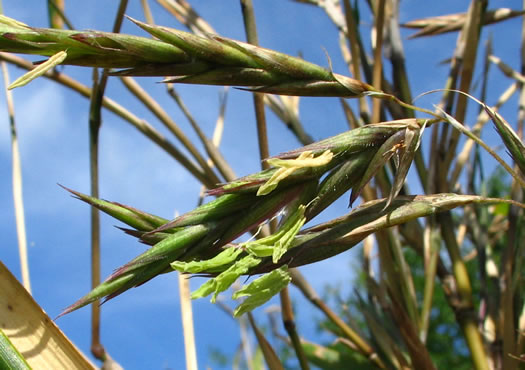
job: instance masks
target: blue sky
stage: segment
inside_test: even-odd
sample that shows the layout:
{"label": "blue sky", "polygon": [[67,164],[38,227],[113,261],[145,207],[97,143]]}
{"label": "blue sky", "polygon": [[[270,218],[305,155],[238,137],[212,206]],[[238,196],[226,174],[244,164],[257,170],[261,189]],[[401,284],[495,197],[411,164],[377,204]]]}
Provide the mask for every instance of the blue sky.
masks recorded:
{"label": "blue sky", "polygon": [[[89,191],[87,123],[89,101],[49,81],[41,79],[14,91],[15,106],[23,168],[24,196],[33,294],[38,303],[53,317],[89,290],[89,207],[71,197],[57,183],[85,192]],[[196,204],[200,186],[180,165],[153,145],[138,132],[113,114],[104,112],[101,133],[101,196],[166,217],[191,210]],[[102,306],[102,340],[109,353],[127,369],[181,368],[184,360],[176,275],[168,274],[130,291]],[[338,49],[337,30],[322,11],[314,7],[281,0],[254,0],[261,45],[294,55],[300,53],[307,60],[327,67],[326,52],[330,56],[335,72],[347,74]],[[239,176],[254,172],[260,169],[251,96],[246,92],[230,89],[221,151]],[[437,63],[450,57],[455,44],[456,34],[405,42],[407,63],[414,95],[441,87],[448,69]],[[193,301],[199,366],[218,368],[211,362],[210,351],[213,347],[231,356],[239,344],[239,329],[237,324],[206,299]],[[20,275],[11,191],[11,152],[4,96],[0,100],[0,201],[3,206],[0,218],[2,241],[0,259],[16,276]],[[338,99],[302,98],[300,114],[306,130],[317,140],[342,132],[347,128]],[[143,251],[144,247],[115,228],[118,223],[109,217],[102,216],[102,278]],[[245,40],[239,1],[201,1],[191,1],[201,15],[223,36]],[[97,0],[84,2],[67,0],[67,13],[77,29],[110,30],[118,2]],[[359,253],[357,249],[302,269],[303,274],[320,291],[326,283],[339,282],[345,292],[350,292],[351,264]],[[180,86],[177,90],[207,134],[211,136],[217,115],[220,87]],[[497,42],[493,52],[517,69],[519,64],[520,19],[489,28]],[[405,0],[401,6],[401,20],[464,11],[469,2],[452,0],[436,2]],[[33,0],[3,0],[4,14],[33,26],[47,27],[46,2]],[[84,308],[58,320],[58,325],[85,353],[89,353],[89,308]],[[110,79],[107,94],[172,138],[159,123],[125,91],[118,79]],[[290,288],[297,309],[300,334],[312,341],[320,340],[312,318],[320,317],[295,289]],[[138,80],[166,109],[191,138],[196,138],[189,125],[167,96],[157,77]],[[294,148],[301,145],[272,114],[268,112],[271,155]],[[489,105],[493,103],[510,82],[494,69],[490,82]],[[151,2],[157,24],[183,28],[169,14]],[[91,84],[91,70],[77,67],[65,67],[64,71],[86,84]],[[322,219],[337,217],[346,211],[347,197],[331,207]],[[520,8],[520,1],[494,0],[491,7]],[[138,1],[131,1],[127,14],[138,19],[143,19]],[[438,102],[439,94],[419,99],[418,104],[427,107]],[[126,21],[122,32],[144,35],[136,26]],[[484,135],[490,145],[497,143],[493,129],[487,128]],[[256,311],[260,324],[268,324],[262,308]],[[515,107],[503,112],[512,123],[516,115]],[[363,27],[369,27],[366,12],[362,12]],[[23,73],[11,67],[11,79]],[[192,283],[193,290],[203,281],[195,279]]]}

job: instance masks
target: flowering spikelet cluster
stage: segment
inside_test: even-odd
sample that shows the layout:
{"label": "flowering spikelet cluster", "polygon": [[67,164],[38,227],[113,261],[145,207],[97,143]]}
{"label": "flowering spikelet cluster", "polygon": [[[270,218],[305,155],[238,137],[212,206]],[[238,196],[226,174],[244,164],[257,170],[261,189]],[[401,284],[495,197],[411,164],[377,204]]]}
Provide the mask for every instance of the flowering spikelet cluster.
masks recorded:
{"label": "flowering spikelet cluster", "polygon": [[[349,189],[353,189],[352,202],[364,186],[389,158],[399,156],[399,168],[412,161],[416,146],[411,141],[418,140],[426,120],[409,119],[365,126],[277,156],[266,161],[272,165],[270,169],[246,176],[208,191],[215,199],[170,221],[120,204],[104,201],[70,190],[76,196],[132,227],[124,230],[152,247],[115,271],[100,285],[83,298],[65,310],[64,314],[102,298],[110,299],[132,287],[140,285],[159,274],[174,270],[210,276],[209,280],[191,296],[197,298],[213,294],[212,301],[221,292],[225,291],[241,275],[264,274],[236,293],[236,297],[249,296],[235,311],[238,315],[263,303],[289,283],[288,268],[313,262],[341,252],[353,246],[357,241],[341,245],[338,240],[350,231],[345,221],[342,234],[340,225],[320,230],[313,229],[306,233],[301,231],[304,223],[314,217]],[[272,235],[236,244],[238,237],[258,227],[282,214],[278,228]],[[383,202],[381,212],[385,212],[397,193],[393,193],[387,203]],[[406,175],[406,171],[398,171],[402,182]],[[327,245],[323,250],[311,247],[320,244]],[[359,221],[367,220],[358,214]],[[380,215],[376,209],[371,215]]]}

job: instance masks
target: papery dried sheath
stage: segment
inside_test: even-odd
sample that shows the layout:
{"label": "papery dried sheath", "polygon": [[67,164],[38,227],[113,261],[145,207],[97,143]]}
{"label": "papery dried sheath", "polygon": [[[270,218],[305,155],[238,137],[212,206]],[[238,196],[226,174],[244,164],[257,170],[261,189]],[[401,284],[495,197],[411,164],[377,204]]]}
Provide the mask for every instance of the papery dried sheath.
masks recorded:
{"label": "papery dried sheath", "polygon": [[[425,36],[429,36],[441,34],[449,32],[458,31],[463,27],[467,19],[467,13],[457,13],[455,14],[451,14],[414,20],[401,24],[402,27],[418,29],[422,29],[408,37],[413,38]],[[507,8],[501,8],[497,9],[489,10],[484,13],[483,25],[492,24],[523,15],[525,11],[521,10],[514,10]]]}

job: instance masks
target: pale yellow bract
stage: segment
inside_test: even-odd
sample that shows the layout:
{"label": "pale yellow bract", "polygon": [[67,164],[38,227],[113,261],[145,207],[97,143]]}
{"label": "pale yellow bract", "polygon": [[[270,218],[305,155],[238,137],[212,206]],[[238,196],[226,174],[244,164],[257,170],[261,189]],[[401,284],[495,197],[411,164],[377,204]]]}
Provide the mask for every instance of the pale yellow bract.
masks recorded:
{"label": "pale yellow bract", "polygon": [[269,180],[259,188],[257,195],[259,196],[268,194],[276,188],[280,181],[281,181],[290,175],[295,171],[301,168],[310,167],[319,167],[327,164],[333,159],[333,153],[329,150],[327,150],[319,156],[314,158],[314,154],[310,151],[306,151],[300,154],[298,158],[289,160],[285,160],[276,158],[268,159],[267,162],[271,165],[279,168]]}
{"label": "pale yellow bract", "polygon": [[8,88],[9,90],[27,85],[30,82],[46,73],[48,71],[60,64],[67,58],[67,51],[60,51],[51,57],[46,61],[40,64],[35,68],[31,70],[19,78],[14,81]]}

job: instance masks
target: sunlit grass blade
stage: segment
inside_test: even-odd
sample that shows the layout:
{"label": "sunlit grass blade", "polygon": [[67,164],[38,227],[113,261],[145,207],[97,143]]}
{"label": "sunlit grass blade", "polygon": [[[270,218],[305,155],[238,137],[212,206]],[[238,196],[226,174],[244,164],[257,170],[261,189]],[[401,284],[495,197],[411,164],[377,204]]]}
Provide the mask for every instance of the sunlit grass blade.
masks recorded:
{"label": "sunlit grass blade", "polygon": [[177,261],[171,263],[171,266],[173,269],[183,273],[199,273],[203,272],[212,273],[216,271],[224,271],[226,268],[223,266],[228,266],[234,263],[238,256],[243,252],[242,248],[229,247],[214,257],[210,259],[202,261],[191,261],[187,262]]}
{"label": "sunlit grass blade", "polygon": [[272,256],[273,263],[277,263],[282,256],[290,247],[294,238],[306,220],[304,213],[306,207],[301,205],[295,209],[290,211],[286,221],[281,224],[276,232],[269,236],[252,241],[245,242],[240,244],[239,247],[258,257],[267,257]]}
{"label": "sunlit grass blade", "polygon": [[27,370],[31,369],[31,368],[25,359],[11,342],[0,328],[0,368],[4,369],[15,370]]}
{"label": "sunlit grass blade", "polygon": [[205,297],[213,293],[211,300],[212,303],[215,303],[218,294],[226,290],[242,275],[247,274],[250,269],[258,265],[262,261],[258,258],[249,255],[241,258],[234,263],[215,277],[212,278],[207,281],[191,294],[191,298],[193,299]]}
{"label": "sunlit grass blade", "polygon": [[290,159],[286,160],[275,158],[268,159],[266,162],[272,166],[278,169],[267,182],[266,182],[257,190],[257,196],[266,195],[278,187],[280,181],[284,180],[298,170],[309,168],[322,168],[324,171],[333,158],[333,152],[327,150],[317,157],[314,157],[313,153],[307,151],[303,152],[295,159]]}

